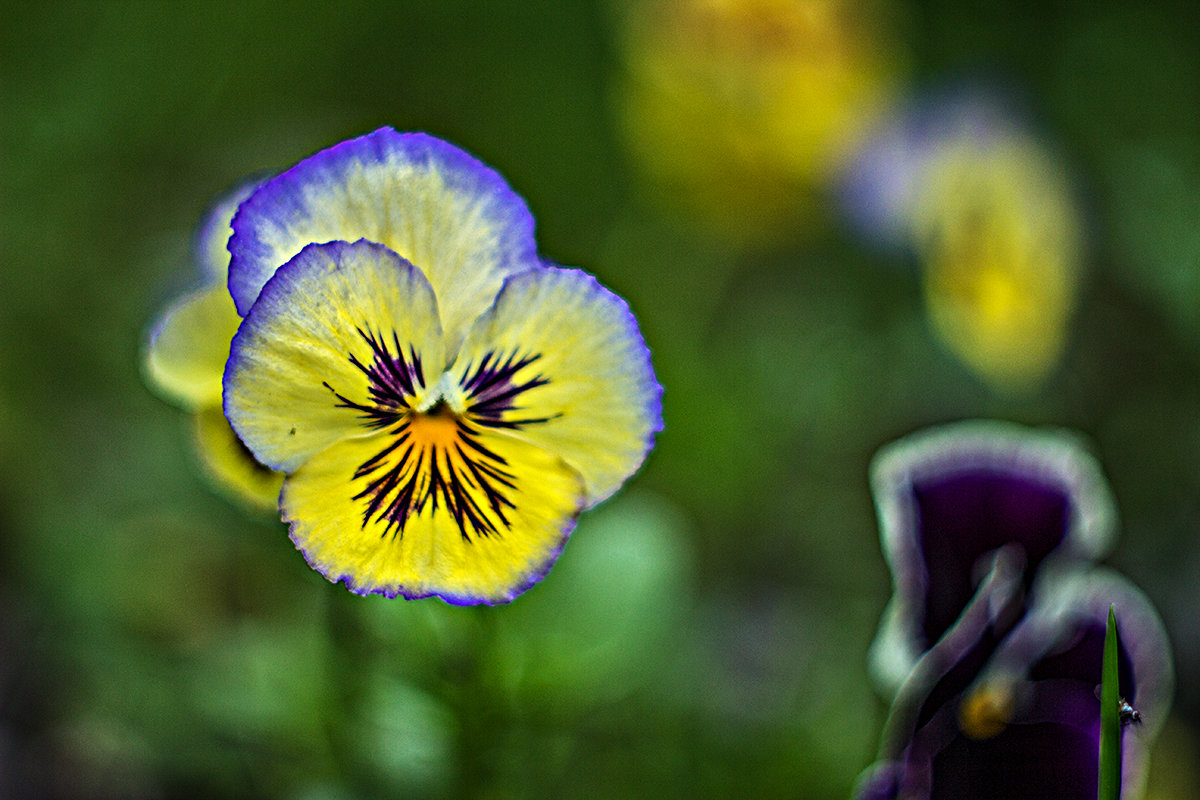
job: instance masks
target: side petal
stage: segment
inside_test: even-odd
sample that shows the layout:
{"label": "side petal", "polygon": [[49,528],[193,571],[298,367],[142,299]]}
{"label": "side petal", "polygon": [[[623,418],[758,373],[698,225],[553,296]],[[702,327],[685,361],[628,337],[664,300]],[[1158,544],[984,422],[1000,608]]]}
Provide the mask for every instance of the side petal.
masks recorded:
{"label": "side petal", "polygon": [[480,423],[514,430],[521,437],[560,456],[584,477],[589,508],[607,498],[641,465],[661,425],[661,394],[642,335],[625,301],[601,286],[593,277],[579,270],[548,268],[515,275],[506,281],[492,308],[478,319],[468,335],[451,370],[466,395],[467,414],[491,418]]}
{"label": "side petal", "polygon": [[193,246],[194,258],[201,270],[206,282],[219,283],[225,290],[230,260],[228,242],[232,234],[231,221],[239,206],[261,183],[265,176],[260,176],[240,184],[217,198],[210,207],[196,233]]}
{"label": "side petal", "polygon": [[357,593],[414,598],[437,596],[456,604],[508,602],[542,578],[557,557],[574,526],[583,501],[582,478],[562,460],[540,448],[502,433],[486,433],[473,439],[474,445],[457,449],[434,446],[398,447],[396,433],[386,432],[369,437],[344,440],[315,456],[287,479],[280,502],[285,521],[291,522],[291,538],[313,568]]}
{"label": "side petal", "polygon": [[264,465],[289,473],[310,457],[343,437],[365,434],[378,428],[373,408],[399,404],[424,382],[424,363],[436,374],[445,358],[436,297],[421,271],[382,245],[361,241],[352,244],[337,242],[307,247],[272,276],[234,337],[224,379],[224,410],[238,436]]}
{"label": "side petal", "polygon": [[143,375],[154,390],[173,403],[187,410],[219,405],[221,396],[221,378],[229,353],[230,343],[241,321],[224,286],[217,285],[184,296],[171,305],[153,326],[143,357]]}
{"label": "side petal", "polygon": [[1076,438],[1062,431],[1041,431],[998,421],[974,421],[944,426],[912,435],[879,451],[871,471],[884,553],[893,574],[894,598],[881,636],[892,642],[907,641],[908,660],[892,662],[886,673],[876,672],[886,690],[897,687],[911,667],[911,658],[932,646],[954,623],[974,593],[979,577],[979,558],[1005,545],[1018,546],[1024,558],[1027,589],[1032,585],[1040,568],[1100,557],[1106,553],[1114,536],[1116,510],[1099,465]]}
{"label": "side petal", "polygon": [[309,243],[363,238],[385,245],[424,271],[441,302],[442,324],[453,344],[473,319],[485,309],[507,275],[536,263],[533,219],[524,201],[510,189],[501,176],[458,148],[424,134],[402,134],[384,128],[317,153],[262,186],[241,207],[233,221],[229,286],[239,311],[245,315],[271,274]]}
{"label": "side petal", "polygon": [[277,509],[284,474],[273,471],[259,463],[237,437],[217,405],[198,412],[193,419],[193,432],[196,451],[205,474],[222,494],[254,511],[267,512]]}

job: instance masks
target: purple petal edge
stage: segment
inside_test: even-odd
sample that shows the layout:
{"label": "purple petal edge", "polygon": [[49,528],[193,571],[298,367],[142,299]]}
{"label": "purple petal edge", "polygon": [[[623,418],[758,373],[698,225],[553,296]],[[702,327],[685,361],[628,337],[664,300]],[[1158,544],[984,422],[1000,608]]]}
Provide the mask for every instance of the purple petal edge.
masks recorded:
{"label": "purple petal edge", "polygon": [[[326,179],[340,180],[345,165],[356,163],[382,163],[390,154],[399,153],[408,161],[436,162],[444,166],[449,184],[456,188],[468,189],[487,197],[498,218],[507,218],[506,234],[499,250],[501,265],[506,267],[537,260],[533,216],[524,200],[515,193],[500,174],[465,151],[435,137],[422,133],[400,133],[389,127],[382,127],[368,134],[333,145],[306,158],[276,177],[262,184],[239,208],[232,222],[233,234],[227,245],[231,254],[228,285],[240,315],[247,314],[259,291],[279,264],[264,263],[270,258],[271,249],[259,239],[259,228],[280,217],[284,219],[309,213],[303,202],[303,186]],[[345,238],[355,237],[355,232],[346,232]]]}
{"label": "purple petal edge", "polygon": [[[577,524],[581,509],[568,518],[557,545],[549,552],[545,561],[529,571],[502,597],[494,598],[434,590],[423,592],[407,590],[404,586],[375,586],[358,583],[351,573],[333,574],[320,566],[306,548],[297,541],[295,531],[296,520],[283,516],[281,520],[289,525],[289,536],[297,550],[301,553],[310,567],[332,583],[343,583],[350,592],[364,596],[379,595],[389,599],[401,597],[410,601],[435,597],[455,606],[484,605],[503,605],[509,603],[541,581],[559,558]],[[283,509],[282,491],[279,508]]]}
{"label": "purple petal edge", "polygon": [[[657,434],[664,429],[662,410],[663,387],[659,382],[652,364],[651,353],[636,318],[627,302],[622,297],[606,287],[592,274],[580,268],[565,267],[542,259],[540,269],[550,269],[582,276],[588,284],[588,294],[601,302],[609,303],[618,308],[630,340],[638,343],[641,357],[640,386],[648,395],[645,411],[650,422],[641,456],[625,480],[608,494],[597,498],[587,498],[583,510],[592,508],[610,498],[634,475],[641,469],[655,444]],[[510,283],[522,279],[538,269],[532,269],[507,276],[497,294],[495,304],[507,289]]]}
{"label": "purple petal edge", "polygon": [[[1086,561],[1102,557],[1110,547],[1115,533],[1115,509],[1103,472],[1079,439],[1066,430],[1032,428],[995,420],[971,420],[919,431],[881,448],[871,467],[871,483],[879,520],[882,549],[893,578],[893,596],[873,649],[877,654],[884,643],[893,645],[906,640],[911,651],[908,665],[927,648],[918,632],[925,621],[915,621],[925,602],[928,578],[923,553],[913,487],[923,481],[976,469],[1006,471],[1059,488],[1070,501],[1070,517],[1064,542],[1051,552],[1044,563],[1072,560]],[[908,671],[893,657],[885,667],[881,658],[872,656],[874,677],[887,692],[896,690]],[[905,628],[902,635],[894,628]]]}

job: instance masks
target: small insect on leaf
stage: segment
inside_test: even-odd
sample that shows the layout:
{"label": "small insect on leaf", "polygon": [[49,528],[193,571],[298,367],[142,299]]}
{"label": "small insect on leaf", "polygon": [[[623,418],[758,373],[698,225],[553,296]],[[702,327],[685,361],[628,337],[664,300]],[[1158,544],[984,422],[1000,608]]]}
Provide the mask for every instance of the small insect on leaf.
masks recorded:
{"label": "small insect on leaf", "polygon": [[1098,800],[1119,800],[1121,785],[1121,726],[1119,708],[1124,701],[1120,699],[1118,670],[1119,638],[1113,605],[1109,605],[1101,673],[1100,726],[1098,788]]}
{"label": "small insect on leaf", "polygon": [[[1118,718],[1121,726],[1140,725],[1144,722],[1141,713],[1134,707],[1122,696],[1118,696]],[[1094,690],[1094,694],[1098,700],[1102,700],[1101,684],[1097,684]]]}

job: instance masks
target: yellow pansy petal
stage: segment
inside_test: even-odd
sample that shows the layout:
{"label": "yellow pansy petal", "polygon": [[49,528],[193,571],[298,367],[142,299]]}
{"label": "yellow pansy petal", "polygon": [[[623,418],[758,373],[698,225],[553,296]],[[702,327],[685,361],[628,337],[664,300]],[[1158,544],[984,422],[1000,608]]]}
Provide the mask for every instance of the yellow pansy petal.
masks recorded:
{"label": "yellow pansy petal", "polygon": [[623,82],[616,94],[618,122],[633,156],[665,198],[703,216],[703,229],[744,243],[763,244],[820,225],[824,202],[822,191],[838,173],[857,142],[898,90],[905,57],[879,4],[839,0],[629,0],[611,5],[621,10],[617,53],[625,63]]}
{"label": "yellow pansy petal", "polygon": [[546,268],[515,275],[507,281],[491,309],[476,321],[450,371],[462,390],[466,416],[488,427],[514,430],[515,434],[561,457],[584,477],[589,507],[608,497],[639,467],[661,426],[661,390],[651,367],[648,350],[626,303],[580,270]]}
{"label": "yellow pansy petal", "polygon": [[195,447],[205,474],[222,493],[256,511],[269,511],[277,508],[284,474],[273,471],[259,463],[237,437],[219,408],[215,406],[197,413],[193,419]]}
{"label": "yellow pansy petal", "polygon": [[1034,140],[1010,135],[982,144],[971,139],[949,146],[927,166],[914,222],[924,271],[924,289],[932,324],[948,348],[979,376],[1000,389],[1021,390],[1035,386],[1057,365],[1064,350],[1083,266],[1081,225],[1064,171]]}
{"label": "yellow pansy petal", "polygon": [[317,153],[261,187],[241,207],[233,222],[229,287],[241,312],[247,311],[270,276],[307,244],[363,238],[385,245],[423,270],[439,297],[442,325],[453,346],[474,318],[488,306],[506,276],[536,263],[533,218],[524,202],[499,175],[460,149],[423,134],[403,134],[384,128]]}
{"label": "yellow pansy petal", "polygon": [[391,431],[339,442],[312,458],[286,480],[281,501],[284,518],[291,523],[291,537],[311,565],[333,582],[342,581],[354,592],[413,598],[437,596],[456,604],[507,602],[541,578],[559,554],[583,504],[583,487],[579,475],[556,456],[512,436],[475,427],[446,411],[412,416]]}
{"label": "yellow pansy petal", "polygon": [[221,404],[221,380],[231,341],[241,321],[224,286],[214,286],[185,296],[170,306],[154,326],[144,356],[143,371],[147,380],[155,390],[175,404],[190,410]]}
{"label": "yellow pansy petal", "polygon": [[272,277],[235,336],[225,374],[224,409],[235,431],[263,464],[288,473],[340,438],[367,433],[381,427],[372,409],[399,405],[422,388],[428,375],[435,379],[445,359],[436,297],[421,271],[382,245],[363,241],[310,245]]}

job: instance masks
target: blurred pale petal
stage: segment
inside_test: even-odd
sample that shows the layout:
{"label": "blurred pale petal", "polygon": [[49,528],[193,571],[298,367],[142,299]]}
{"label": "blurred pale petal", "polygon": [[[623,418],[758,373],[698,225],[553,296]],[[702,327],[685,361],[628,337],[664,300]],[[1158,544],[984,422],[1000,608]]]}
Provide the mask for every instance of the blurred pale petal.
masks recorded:
{"label": "blurred pale petal", "polygon": [[229,353],[230,343],[241,321],[224,286],[216,285],[184,296],[171,305],[153,327],[143,362],[144,375],[153,388],[167,399],[184,409],[193,411],[214,406],[219,407],[221,402],[221,378]]}
{"label": "blurred pale petal", "polygon": [[218,489],[231,498],[255,511],[265,512],[277,509],[284,474],[273,471],[259,463],[237,437],[217,405],[198,411],[193,417],[195,446],[204,472]]}
{"label": "blurred pale petal", "polygon": [[233,232],[231,226],[232,219],[239,206],[260,184],[262,180],[250,180],[235,187],[218,198],[209,209],[195,236],[194,247],[194,257],[203,274],[205,282],[219,284],[224,288],[227,284],[230,259],[228,243]]}
{"label": "blurred pale petal", "polygon": [[1032,138],[1016,135],[996,139],[981,147],[976,140],[955,141],[932,158],[923,171],[915,222],[917,243],[924,270],[924,290],[932,324],[946,346],[980,377],[998,388],[1020,390],[1037,384],[1058,364],[1065,346],[1082,264],[1082,226],[1063,169]]}
{"label": "blurred pale petal", "polygon": [[671,2],[636,2],[623,5],[621,53],[627,68],[619,96],[620,121],[629,147],[656,187],[677,204],[698,213],[713,229],[736,240],[769,240],[812,224],[821,207],[815,198],[843,163],[858,137],[890,103],[905,61],[881,6],[832,0],[675,0]]}

